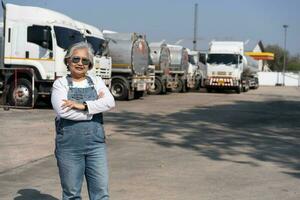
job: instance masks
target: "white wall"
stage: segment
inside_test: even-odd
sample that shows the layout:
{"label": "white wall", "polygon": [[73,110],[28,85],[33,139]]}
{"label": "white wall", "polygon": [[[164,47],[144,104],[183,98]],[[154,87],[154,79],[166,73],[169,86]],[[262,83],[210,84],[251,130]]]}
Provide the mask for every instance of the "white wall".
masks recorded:
{"label": "white wall", "polygon": [[[258,72],[259,81],[259,85],[264,86],[274,86],[277,84],[282,84],[283,82],[283,73],[279,72]],[[300,72],[298,73],[285,73],[285,86],[300,86]]]}

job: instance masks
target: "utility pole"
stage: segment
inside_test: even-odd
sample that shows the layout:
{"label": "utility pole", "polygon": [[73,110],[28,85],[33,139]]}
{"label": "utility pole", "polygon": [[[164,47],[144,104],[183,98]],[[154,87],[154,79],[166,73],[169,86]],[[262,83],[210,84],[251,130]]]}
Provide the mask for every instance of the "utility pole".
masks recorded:
{"label": "utility pole", "polygon": [[287,57],[286,53],[287,55],[286,50],[286,45],[287,35],[287,31],[288,25],[283,25],[284,31],[284,53],[283,68],[283,86],[285,86],[285,78],[286,62],[286,58],[287,60],[286,55]]}
{"label": "utility pole", "polygon": [[193,46],[193,50],[196,50],[197,48],[197,26],[198,28],[197,21],[198,9],[198,5],[196,2],[194,9],[194,35]]}

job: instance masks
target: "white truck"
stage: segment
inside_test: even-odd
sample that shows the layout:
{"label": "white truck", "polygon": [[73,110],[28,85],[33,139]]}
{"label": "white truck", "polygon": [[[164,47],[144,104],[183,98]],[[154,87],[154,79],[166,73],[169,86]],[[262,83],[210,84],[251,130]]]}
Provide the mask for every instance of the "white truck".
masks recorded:
{"label": "white truck", "polygon": [[88,72],[90,76],[100,76],[103,80],[108,88],[112,87],[111,86],[112,63],[112,61],[111,57],[107,54],[106,54],[108,46],[107,47],[107,42],[104,38],[103,34],[98,28],[88,24],[82,22],[76,21],[76,24],[83,34],[87,42],[90,43],[94,51],[95,56],[94,57],[94,64],[93,69]]}
{"label": "white truck", "polygon": [[139,34],[135,33],[120,33],[112,31],[105,30],[103,32],[105,39],[109,41],[108,45],[109,47],[109,53],[112,58],[112,77],[111,92],[116,100],[126,100],[137,99],[143,96],[146,92],[150,90],[152,86],[154,81],[153,76],[154,68],[150,68],[150,51],[148,43],[144,35]]}
{"label": "white truck", "polygon": [[249,84],[250,78],[249,73],[246,73],[246,69],[247,70],[253,71],[255,67],[252,67],[244,54],[244,43],[240,41],[213,41],[210,43],[209,50],[207,56],[207,63],[206,61],[207,68],[205,81],[204,82],[208,93],[215,89],[227,89],[234,90],[238,93],[249,90]]}
{"label": "white truck", "polygon": [[10,4],[3,5],[4,16],[3,41],[1,51],[3,55],[1,70],[0,81],[4,97],[3,100],[11,105],[18,106],[33,106],[38,95],[49,96],[53,82],[57,78],[67,74],[67,67],[63,64],[63,59],[65,55],[65,50],[71,45],[78,42],[85,41],[83,35],[77,27],[73,19],[67,16],[57,12],[43,8],[27,6],[22,6]]}

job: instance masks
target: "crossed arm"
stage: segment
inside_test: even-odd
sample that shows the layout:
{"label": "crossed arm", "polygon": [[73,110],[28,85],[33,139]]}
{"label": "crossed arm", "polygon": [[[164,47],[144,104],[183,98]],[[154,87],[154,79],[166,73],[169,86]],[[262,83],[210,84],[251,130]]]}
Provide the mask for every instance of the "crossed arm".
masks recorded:
{"label": "crossed arm", "polygon": [[104,83],[101,78],[98,78],[96,82],[98,85],[98,95],[99,93],[98,99],[91,101],[86,101],[88,109],[87,111],[84,111],[85,107],[83,104],[73,101],[67,99],[68,90],[63,83],[62,79],[59,79],[54,82],[52,91],[51,100],[54,109],[58,117],[77,121],[82,120],[91,120],[94,114],[95,114],[107,111],[115,107],[115,102],[113,97]]}

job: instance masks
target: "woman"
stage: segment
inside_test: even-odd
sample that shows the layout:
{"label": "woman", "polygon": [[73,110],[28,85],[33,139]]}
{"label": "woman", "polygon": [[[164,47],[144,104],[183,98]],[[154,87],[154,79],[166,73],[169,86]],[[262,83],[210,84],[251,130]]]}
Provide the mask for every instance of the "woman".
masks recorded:
{"label": "woman", "polygon": [[81,189],[84,175],[86,179],[90,200],[105,200],[109,199],[108,190],[108,174],[106,152],[105,135],[103,125],[102,113],[109,110],[115,106],[114,98],[109,91],[100,77],[93,78],[87,75],[87,71],[93,68],[93,53],[91,47],[86,43],[83,42],[72,45],[67,52],[64,61],[71,74],[58,79],[54,82],[51,99],[53,107],[57,115],[55,120],[56,130],[56,144],[55,153],[61,181],[62,193],[62,200],[70,199],[77,200],[81,199]]}

